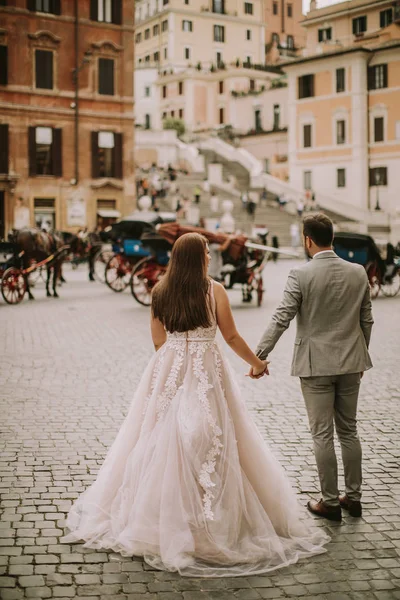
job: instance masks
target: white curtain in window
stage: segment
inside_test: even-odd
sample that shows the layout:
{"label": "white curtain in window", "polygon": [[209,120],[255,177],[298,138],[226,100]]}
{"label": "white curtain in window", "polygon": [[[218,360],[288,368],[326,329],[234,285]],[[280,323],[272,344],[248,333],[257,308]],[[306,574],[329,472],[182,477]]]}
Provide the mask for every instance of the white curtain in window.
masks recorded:
{"label": "white curtain in window", "polygon": [[52,129],[49,127],[37,127],[36,130],[36,144],[51,145],[52,143]]}
{"label": "white curtain in window", "polygon": [[99,132],[98,140],[98,144],[99,148],[114,148],[114,133],[112,132],[103,131]]}

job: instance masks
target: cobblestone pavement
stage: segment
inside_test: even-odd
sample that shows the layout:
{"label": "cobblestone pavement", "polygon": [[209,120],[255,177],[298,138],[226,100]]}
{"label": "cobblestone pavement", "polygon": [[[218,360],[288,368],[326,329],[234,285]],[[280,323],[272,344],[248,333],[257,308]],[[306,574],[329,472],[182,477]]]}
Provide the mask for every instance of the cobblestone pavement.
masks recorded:
{"label": "cobblestone pavement", "polygon": [[[128,292],[115,294],[100,284],[86,281],[86,272],[82,266],[77,272],[66,272],[69,283],[62,287],[60,300],[45,298],[43,286],[35,289],[36,300],[12,308],[0,301],[0,334],[1,342],[0,383],[1,436],[0,489],[2,508],[0,527],[0,596],[2,600],[25,598],[76,598],[92,600],[219,600],[304,597],[310,599],[400,599],[400,368],[400,297],[393,299],[380,298],[374,302],[375,329],[373,333],[372,352],[375,368],[364,376],[359,416],[364,455],[364,517],[358,521],[346,516],[341,526],[318,521],[332,537],[327,553],[266,576],[205,580],[182,578],[174,574],[152,571],[138,559],[127,559],[110,552],[85,550],[81,545],[60,545],[65,515],[73,501],[94,478],[126,412],[136,384],[153,351],[149,335],[148,310],[136,304]],[[284,465],[304,505],[309,496],[318,496],[316,470],[299,383],[288,375],[294,332],[293,325],[273,353],[270,378],[254,382],[245,377],[246,366],[233,356],[241,387],[258,426]],[[239,291],[230,293],[239,329],[254,347],[279,299],[291,262],[285,261],[266,266],[267,292],[262,309],[241,304]]]}

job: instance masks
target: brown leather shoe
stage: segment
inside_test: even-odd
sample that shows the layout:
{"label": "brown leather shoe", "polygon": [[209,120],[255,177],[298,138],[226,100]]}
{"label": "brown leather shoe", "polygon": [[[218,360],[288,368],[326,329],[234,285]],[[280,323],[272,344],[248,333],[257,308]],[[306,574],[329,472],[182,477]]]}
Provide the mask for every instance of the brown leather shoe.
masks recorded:
{"label": "brown leather shoe", "polygon": [[307,508],[311,513],[323,518],[333,521],[340,522],[342,518],[341,506],[335,507],[331,507],[326,505],[322,499],[319,501],[310,500],[307,504]]}
{"label": "brown leather shoe", "polygon": [[344,509],[348,511],[350,516],[357,518],[360,518],[362,515],[362,506],[360,501],[352,500],[345,495],[339,498],[340,506]]}

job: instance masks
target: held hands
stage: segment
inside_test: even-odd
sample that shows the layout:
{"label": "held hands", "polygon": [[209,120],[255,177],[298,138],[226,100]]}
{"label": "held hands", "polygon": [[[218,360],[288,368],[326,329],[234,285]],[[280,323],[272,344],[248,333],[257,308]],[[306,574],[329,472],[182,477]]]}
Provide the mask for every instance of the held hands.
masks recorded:
{"label": "held hands", "polygon": [[269,366],[269,361],[265,360],[260,360],[259,363],[260,363],[258,367],[256,367],[252,366],[247,376],[248,376],[253,379],[258,379],[264,376],[265,375],[269,375],[268,364]]}

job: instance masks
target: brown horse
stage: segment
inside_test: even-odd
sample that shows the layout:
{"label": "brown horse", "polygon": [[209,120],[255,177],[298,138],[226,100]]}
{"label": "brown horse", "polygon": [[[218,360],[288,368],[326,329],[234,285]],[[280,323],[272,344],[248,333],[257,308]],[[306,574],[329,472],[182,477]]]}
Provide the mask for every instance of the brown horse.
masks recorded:
{"label": "brown horse", "polygon": [[[46,265],[47,272],[46,287],[47,296],[51,297],[50,284],[51,270],[53,274],[52,288],[54,297],[59,297],[56,288],[57,281],[60,276],[62,263],[65,257],[65,253],[58,251],[64,246],[63,241],[56,233],[48,233],[39,229],[29,228],[17,231],[14,236],[14,242],[18,253],[21,257],[23,269],[28,269],[32,264],[41,262],[52,257]],[[24,274],[26,286],[30,301],[34,299],[29,286],[29,274]]]}

